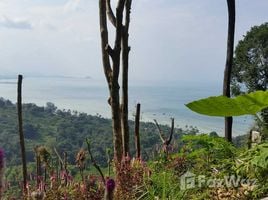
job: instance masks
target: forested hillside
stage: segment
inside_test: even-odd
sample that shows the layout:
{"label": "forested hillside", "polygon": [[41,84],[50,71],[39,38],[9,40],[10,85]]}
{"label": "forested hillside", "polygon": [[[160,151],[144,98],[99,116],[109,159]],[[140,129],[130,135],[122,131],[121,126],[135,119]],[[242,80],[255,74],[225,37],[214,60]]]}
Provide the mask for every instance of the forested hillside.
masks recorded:
{"label": "forested hillside", "polygon": [[[23,105],[24,130],[27,156],[27,160],[31,162],[34,161],[34,147],[37,145],[44,145],[52,152],[55,146],[60,153],[67,152],[69,163],[74,164],[75,156],[81,147],[85,146],[85,139],[90,138],[92,145],[92,151],[95,156],[97,161],[102,165],[106,165],[106,149],[108,148],[112,149],[112,137],[111,120],[103,118],[100,116],[95,116],[68,110],[60,110],[52,103],[48,103],[44,108],[31,103]],[[17,114],[16,105],[11,102],[11,101],[0,98],[0,145],[6,152],[6,156],[7,166],[16,165],[20,164],[20,155],[19,138],[17,128]],[[160,147],[161,141],[154,123],[147,122],[147,123],[142,122],[140,126],[141,145],[142,153],[144,159],[152,158],[154,154]],[[198,132],[197,128],[188,127],[187,131],[179,128],[175,128],[174,142],[176,147],[180,142],[179,138],[184,134],[194,134]],[[131,154],[134,155],[134,122],[130,120],[130,136]],[[169,126],[162,126],[163,131],[168,134]]]}

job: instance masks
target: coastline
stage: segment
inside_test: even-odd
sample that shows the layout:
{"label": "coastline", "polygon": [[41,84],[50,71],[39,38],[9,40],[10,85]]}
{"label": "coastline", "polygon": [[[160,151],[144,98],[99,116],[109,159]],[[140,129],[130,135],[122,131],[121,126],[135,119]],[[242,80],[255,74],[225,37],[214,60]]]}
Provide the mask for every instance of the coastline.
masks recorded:
{"label": "coastline", "polygon": [[[217,95],[219,91],[218,85],[211,87],[208,83],[200,84],[193,83],[187,85],[184,83],[173,86],[130,86],[129,103],[129,119],[134,120],[135,108],[137,102],[141,102],[141,121],[148,122],[153,122],[154,118],[161,124],[165,124],[170,125],[170,117],[175,118],[175,127],[180,128],[191,127],[196,127],[201,133],[208,133],[215,131],[220,135],[224,135],[224,118],[202,116],[187,109],[184,104],[193,100],[213,95]],[[105,118],[111,118],[110,108],[107,102],[108,92],[106,86],[103,82],[82,78],[51,78],[42,77],[41,79],[26,77],[23,83],[23,103],[34,103],[39,106],[45,106],[47,102],[52,102],[60,109],[82,112],[92,115],[100,115]],[[247,133],[253,121],[250,116],[234,117],[234,122],[233,135],[235,136]],[[16,84],[0,84],[1,97],[16,102]],[[1,81],[16,81],[10,79],[6,80],[2,79]]]}

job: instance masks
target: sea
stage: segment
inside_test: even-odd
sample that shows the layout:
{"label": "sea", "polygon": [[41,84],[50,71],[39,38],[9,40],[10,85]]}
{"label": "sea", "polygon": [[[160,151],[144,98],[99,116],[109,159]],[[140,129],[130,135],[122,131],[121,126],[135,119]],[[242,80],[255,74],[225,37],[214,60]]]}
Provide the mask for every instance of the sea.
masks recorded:
{"label": "sea", "polygon": [[[175,118],[175,127],[184,129],[195,127],[202,133],[209,133],[215,130],[220,136],[224,134],[224,117],[210,117],[198,114],[188,109],[185,105],[192,101],[211,96],[217,96],[221,94],[222,89],[221,82],[183,81],[163,83],[163,82],[138,81],[136,82],[130,82],[129,91],[129,119],[134,121],[136,103],[141,103],[141,120],[145,122],[151,122],[155,119],[160,123],[170,125],[170,117]],[[22,93],[23,99],[23,103],[34,103],[39,106],[45,106],[47,102],[52,102],[60,109],[76,111],[101,116],[105,118],[111,118],[110,107],[107,102],[109,96],[109,92],[106,83],[102,80],[98,80],[88,77],[24,77]],[[10,100],[15,103],[17,96],[17,80],[13,78],[2,78],[0,80],[0,97]],[[234,117],[233,128],[233,136],[245,134],[250,130],[254,123],[252,116],[245,115],[240,117]]]}

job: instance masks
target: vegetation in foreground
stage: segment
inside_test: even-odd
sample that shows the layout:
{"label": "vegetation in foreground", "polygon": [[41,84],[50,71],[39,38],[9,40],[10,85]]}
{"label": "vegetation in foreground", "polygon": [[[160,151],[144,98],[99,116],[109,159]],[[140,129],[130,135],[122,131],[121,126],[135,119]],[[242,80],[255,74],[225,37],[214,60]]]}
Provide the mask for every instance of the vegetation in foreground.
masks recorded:
{"label": "vegetation in foreground", "polygon": [[[114,195],[114,199],[164,199],[169,199],[173,200],[182,199],[258,199],[268,195],[268,141],[264,142],[251,149],[245,147],[239,148],[235,147],[224,139],[215,135],[191,135],[189,134],[182,137],[183,146],[178,149],[174,149],[172,145],[169,149],[164,148],[160,149],[158,156],[151,160],[146,162],[139,158],[135,158],[125,157],[123,161],[118,167],[112,160],[109,164],[109,168],[100,171],[103,173],[104,181],[101,174],[94,173],[87,170],[89,166],[86,164],[86,160],[90,160],[91,164],[97,168],[99,167],[91,153],[91,149],[84,149],[79,151],[76,156],[76,168],[80,170],[80,173],[72,174],[72,166],[58,168],[50,154],[46,151],[46,147],[40,147],[39,154],[42,168],[42,172],[36,180],[34,173],[28,183],[27,190],[27,196],[23,199],[103,199],[105,194],[105,190],[110,187],[115,187]],[[4,195],[5,199],[20,199],[21,194],[20,187],[8,186],[5,191]],[[119,168],[120,179],[113,181],[115,167]],[[175,143],[180,142],[175,139]]]}

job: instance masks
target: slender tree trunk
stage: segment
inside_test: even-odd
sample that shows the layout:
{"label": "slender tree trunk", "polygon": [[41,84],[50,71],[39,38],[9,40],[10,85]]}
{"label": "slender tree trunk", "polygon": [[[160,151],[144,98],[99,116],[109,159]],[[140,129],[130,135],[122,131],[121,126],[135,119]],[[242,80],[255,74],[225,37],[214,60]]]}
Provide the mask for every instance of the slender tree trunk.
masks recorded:
{"label": "slender tree trunk", "polygon": [[139,132],[140,124],[140,103],[138,103],[136,109],[135,124],[135,140],[136,154],[136,158],[139,158],[137,159],[141,158],[141,154],[140,141],[140,136]]}
{"label": "slender tree trunk", "polygon": [[114,156],[117,161],[121,162],[121,161],[123,154],[122,137],[121,118],[121,112],[119,98],[119,85],[117,89],[112,83],[111,96],[111,104],[112,118],[113,134],[114,152]]}
{"label": "slender tree trunk", "polygon": [[24,136],[23,129],[22,112],[22,81],[23,77],[22,75],[18,75],[18,83],[17,94],[18,92],[17,100],[18,118],[19,132],[21,151],[22,162],[23,180],[23,188],[25,194],[27,190],[27,188],[26,190],[27,182],[27,169],[26,156],[25,149]]}
{"label": "slender tree trunk", "polygon": [[121,106],[122,114],[121,120],[122,128],[122,133],[124,156],[127,156],[129,152],[129,135],[128,114],[128,78],[129,58],[129,54],[130,48],[128,44],[128,39],[129,35],[128,31],[129,29],[130,17],[131,1],[133,0],[126,0],[125,5],[125,24],[123,27],[121,43],[122,49],[122,102]]}
{"label": "slender tree trunk", "polygon": [[[227,0],[228,10],[228,30],[227,49],[227,53],[225,69],[224,74],[223,91],[223,95],[229,97],[230,97],[230,86],[231,76],[233,61],[234,42],[235,24],[235,0]],[[225,117],[225,136],[226,140],[231,142],[232,140],[232,126],[233,118],[231,117]]]}

